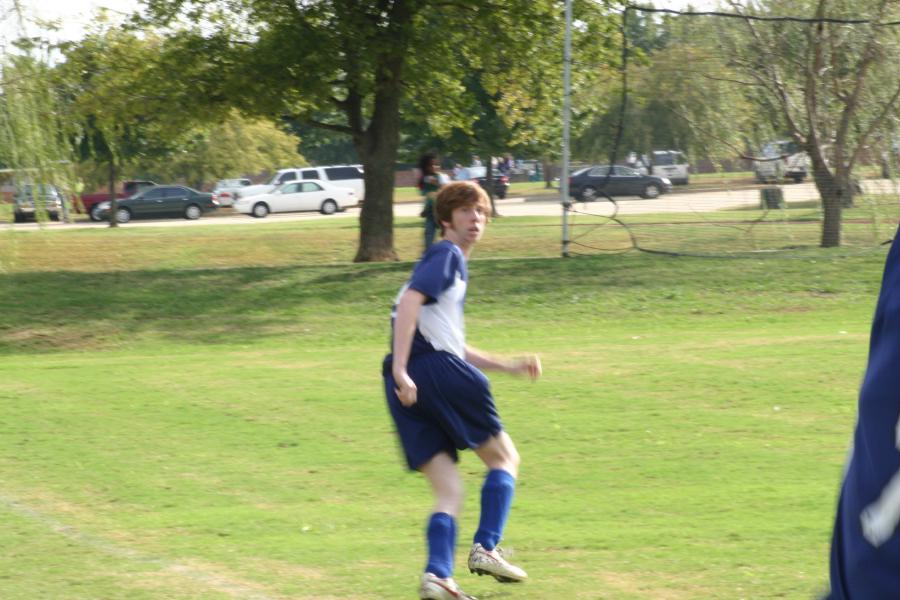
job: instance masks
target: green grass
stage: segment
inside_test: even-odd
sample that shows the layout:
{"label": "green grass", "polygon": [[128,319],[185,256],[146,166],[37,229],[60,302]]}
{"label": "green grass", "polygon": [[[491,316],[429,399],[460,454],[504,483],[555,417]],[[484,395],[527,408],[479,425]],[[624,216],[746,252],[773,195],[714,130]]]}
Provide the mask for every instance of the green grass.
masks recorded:
{"label": "green grass", "polygon": [[690,181],[694,183],[713,183],[732,182],[744,180],[754,180],[754,171],[733,171],[731,172],[695,173],[690,173]]}
{"label": "green grass", "polygon": [[[430,495],[420,477],[404,473],[383,399],[378,367],[388,344],[388,312],[411,263],[356,265],[346,262],[357,232],[350,220],[278,225],[5,233],[0,238],[0,356],[0,599],[9,600],[297,598],[310,599],[414,598]],[[541,219],[498,219],[472,261],[467,313],[472,344],[500,353],[540,352],[546,376],[535,384],[495,374],[491,379],[502,416],[523,457],[522,474],[506,539],[533,580],[515,588],[467,575],[458,556],[458,576],[466,590],[482,598],[722,599],[811,598],[826,582],[828,544],[838,480],[855,415],[855,395],[865,361],[869,325],[885,251],[809,250],[781,259],[674,258],[637,253],[558,259],[558,231]],[[481,469],[471,453],[463,453],[462,467],[469,492],[459,536],[467,542],[476,522]],[[419,230],[410,222],[396,229],[402,256],[413,258]]]}
{"label": "green grass", "polygon": [[[105,271],[277,266],[350,262],[355,255],[359,236],[357,223],[352,218],[298,223],[293,222],[243,226],[210,224],[191,228],[187,235],[181,228],[122,228],[113,234],[104,228],[37,232],[17,231],[10,227],[0,228],[0,273],[31,271]],[[575,204],[577,212],[569,220],[572,253],[591,254],[628,251],[636,245],[647,250],[721,257],[785,252],[793,257],[805,253],[817,254],[821,231],[821,212],[815,204],[783,210],[737,210],[710,212],[628,215],[615,222],[598,215],[609,209],[605,203]],[[494,258],[555,257],[560,255],[562,234],[561,219],[557,217],[495,218],[488,236],[481,242],[480,253]],[[855,208],[844,211],[843,239],[847,247],[869,249],[890,239],[897,227],[898,207],[879,197],[863,196]],[[395,245],[400,259],[413,260],[421,249],[421,218],[402,218],[395,220]]]}

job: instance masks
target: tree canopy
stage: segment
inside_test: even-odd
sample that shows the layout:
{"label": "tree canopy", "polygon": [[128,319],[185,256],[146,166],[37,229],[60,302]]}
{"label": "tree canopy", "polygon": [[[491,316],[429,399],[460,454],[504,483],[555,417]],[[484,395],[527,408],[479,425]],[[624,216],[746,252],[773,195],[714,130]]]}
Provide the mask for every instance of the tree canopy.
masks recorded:
{"label": "tree canopy", "polygon": [[[530,113],[534,129],[529,135],[520,127],[519,136],[524,139],[547,127],[542,116],[554,112],[559,103],[551,89],[560,63],[562,47],[561,5],[550,0],[511,0],[501,4],[476,0],[373,0],[362,2],[323,0],[289,4],[274,0],[238,0],[227,3],[211,0],[148,0],[148,6],[155,24],[191,23],[204,25],[205,34],[193,33],[197,46],[210,45],[216,52],[218,89],[227,90],[227,100],[248,113],[293,120],[349,136],[366,170],[366,198],[360,219],[359,261],[393,259],[393,172],[398,156],[404,115],[418,114],[432,131],[446,134],[454,129],[470,133],[477,118],[473,113],[473,87],[465,79],[477,72],[483,90],[492,96],[508,125],[525,119],[505,119],[510,115]],[[596,3],[579,3],[584,14],[603,11]],[[585,34],[594,27],[587,17]],[[544,89],[542,94],[525,93],[529,90]]]}
{"label": "tree canopy", "polygon": [[210,84],[209,62],[188,59],[196,48],[194,39],[136,32],[101,26],[79,42],[63,48],[65,60],[57,66],[53,75],[56,87],[63,92],[68,116],[77,126],[71,134],[80,159],[80,173],[88,186],[96,186],[108,176],[107,163],[113,163],[122,173],[162,181],[180,180],[199,188],[216,179],[263,172],[277,166],[296,166],[306,163],[297,150],[298,140],[271,121],[243,116],[219,95],[223,91]]}

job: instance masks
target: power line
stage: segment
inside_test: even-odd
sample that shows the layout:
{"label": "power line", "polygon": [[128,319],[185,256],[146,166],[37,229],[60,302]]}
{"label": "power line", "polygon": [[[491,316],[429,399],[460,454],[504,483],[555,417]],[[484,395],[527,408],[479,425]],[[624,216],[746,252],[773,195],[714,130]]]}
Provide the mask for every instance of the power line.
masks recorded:
{"label": "power line", "polygon": [[770,16],[714,11],[684,11],[675,9],[646,7],[626,3],[625,10],[633,10],[646,13],[659,13],[690,17],[717,17],[768,22],[788,22],[812,24],[824,23],[833,24],[869,25],[876,27],[886,27],[900,25],[900,21],[895,21],[879,23],[870,19],[853,19],[826,17],[813,18],[790,16]]}

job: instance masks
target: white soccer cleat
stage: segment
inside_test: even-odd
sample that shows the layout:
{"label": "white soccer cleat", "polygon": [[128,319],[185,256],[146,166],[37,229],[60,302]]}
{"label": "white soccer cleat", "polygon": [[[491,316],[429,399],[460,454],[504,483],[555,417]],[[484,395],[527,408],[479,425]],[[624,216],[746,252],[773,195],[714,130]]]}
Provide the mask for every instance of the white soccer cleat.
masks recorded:
{"label": "white soccer cleat", "polygon": [[498,581],[504,583],[520,582],[527,579],[527,573],[519,567],[511,564],[503,557],[499,547],[489,551],[477,542],[471,549],[468,560],[468,567],[471,572],[480,575],[491,575]]}
{"label": "white soccer cleat", "polygon": [[463,592],[452,578],[440,578],[431,573],[424,573],[421,580],[419,595],[421,600],[478,600],[473,596],[468,595]]}

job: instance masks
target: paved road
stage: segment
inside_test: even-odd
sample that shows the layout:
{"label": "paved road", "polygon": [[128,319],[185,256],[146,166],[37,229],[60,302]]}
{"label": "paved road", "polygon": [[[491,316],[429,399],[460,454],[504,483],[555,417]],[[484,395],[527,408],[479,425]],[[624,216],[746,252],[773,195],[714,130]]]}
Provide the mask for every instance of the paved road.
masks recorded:
{"label": "paved road", "polygon": [[[692,212],[704,212],[759,207],[760,195],[758,186],[745,188],[680,192],[665,195],[655,200],[646,200],[635,197],[616,198],[619,216],[651,213]],[[135,220],[122,227],[185,227],[236,224],[263,226],[269,223],[341,218],[358,218],[360,208],[351,208],[342,213],[328,216],[317,213],[290,213],[270,215],[262,220],[245,215],[232,213],[227,209],[218,214],[205,216],[195,222],[179,219],[155,220]],[[535,198],[511,198],[497,201],[498,211],[505,216],[559,216],[562,212],[558,198],[539,197]],[[814,185],[808,182],[801,184],[781,185],[787,204],[817,201],[819,197]],[[602,215],[611,215],[615,208],[609,200],[589,203],[574,203],[573,208],[579,211]],[[897,185],[888,180],[873,180],[864,182],[865,191],[876,193],[898,193]],[[92,228],[108,227],[106,223],[80,222],[73,224],[49,223],[42,226],[50,229],[78,230]],[[417,216],[421,209],[421,203],[397,203],[394,210],[396,216],[408,217]],[[37,230],[41,227],[34,223],[7,225],[17,230]]]}

